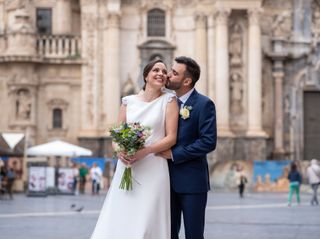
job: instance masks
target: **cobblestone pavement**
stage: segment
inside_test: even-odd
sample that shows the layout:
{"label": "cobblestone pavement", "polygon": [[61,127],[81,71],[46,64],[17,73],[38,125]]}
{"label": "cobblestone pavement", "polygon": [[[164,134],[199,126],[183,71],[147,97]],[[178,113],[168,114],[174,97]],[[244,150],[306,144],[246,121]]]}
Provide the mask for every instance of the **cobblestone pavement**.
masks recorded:
{"label": "cobblestone pavement", "polygon": [[[302,203],[299,207],[294,203],[290,208],[286,204],[287,193],[248,193],[244,199],[238,198],[237,192],[218,192],[212,191],[209,195],[207,211],[205,237],[207,239],[294,239],[318,239],[320,234],[320,207],[313,207],[309,205],[310,194],[306,193],[302,193]],[[97,196],[85,195],[73,196],[61,195],[42,197],[27,197],[22,194],[16,194],[13,200],[4,199],[0,200],[0,239],[19,239],[24,238],[29,239],[89,239],[96,222],[98,214],[104,200],[105,194]],[[74,210],[82,207],[84,208],[80,213]],[[182,234],[181,239],[185,238]]]}

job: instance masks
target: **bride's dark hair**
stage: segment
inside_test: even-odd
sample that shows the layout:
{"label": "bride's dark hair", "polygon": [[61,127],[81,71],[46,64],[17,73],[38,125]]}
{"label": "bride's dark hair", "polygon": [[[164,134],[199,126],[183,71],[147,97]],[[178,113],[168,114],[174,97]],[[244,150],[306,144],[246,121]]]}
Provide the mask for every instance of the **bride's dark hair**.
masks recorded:
{"label": "bride's dark hair", "polygon": [[166,64],[160,59],[155,59],[151,61],[144,67],[143,72],[143,77],[144,83],[143,90],[145,90],[146,86],[146,78],[149,73],[152,69],[155,64],[158,63],[163,63],[166,67]]}

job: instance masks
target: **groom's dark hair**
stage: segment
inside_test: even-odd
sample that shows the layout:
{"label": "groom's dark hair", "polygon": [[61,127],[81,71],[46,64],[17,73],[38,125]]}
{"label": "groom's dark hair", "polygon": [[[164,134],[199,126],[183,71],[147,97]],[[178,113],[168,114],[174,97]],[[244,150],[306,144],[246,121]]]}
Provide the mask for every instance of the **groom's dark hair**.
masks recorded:
{"label": "groom's dark hair", "polygon": [[184,73],[185,78],[186,77],[190,77],[192,79],[192,83],[191,85],[193,88],[198,80],[199,80],[201,71],[200,67],[196,61],[189,57],[184,56],[180,56],[175,58],[175,61],[180,64],[184,64],[186,65],[186,69]]}
{"label": "groom's dark hair", "polygon": [[162,61],[164,60],[159,59],[155,59],[151,61],[144,67],[143,72],[143,77],[144,83],[143,90],[145,90],[146,84],[146,80],[145,80],[147,76],[152,69],[155,64],[158,63],[164,63],[162,64],[167,65]]}

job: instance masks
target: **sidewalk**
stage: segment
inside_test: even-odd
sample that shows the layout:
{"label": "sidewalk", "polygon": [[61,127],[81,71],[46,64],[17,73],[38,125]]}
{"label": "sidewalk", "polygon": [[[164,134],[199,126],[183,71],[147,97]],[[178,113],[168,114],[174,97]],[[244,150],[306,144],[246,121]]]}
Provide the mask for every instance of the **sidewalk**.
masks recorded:
{"label": "sidewalk", "polygon": [[[206,222],[205,238],[210,239],[257,239],[291,239],[295,238],[300,239],[318,239],[320,234],[320,207],[313,207],[309,206],[310,194],[304,193],[301,195],[302,203],[299,207],[294,202],[292,207],[287,207],[286,202],[287,194],[283,193],[252,193],[245,195],[245,199],[239,199],[237,192],[210,192],[208,202]],[[105,195],[93,196],[89,195],[69,196],[50,196],[42,198],[32,197],[27,197],[21,194],[16,194],[13,200],[0,200],[0,238],[21,239],[19,238],[34,239],[89,239],[98,217],[99,211],[104,200]],[[82,209],[80,213],[75,210]]]}

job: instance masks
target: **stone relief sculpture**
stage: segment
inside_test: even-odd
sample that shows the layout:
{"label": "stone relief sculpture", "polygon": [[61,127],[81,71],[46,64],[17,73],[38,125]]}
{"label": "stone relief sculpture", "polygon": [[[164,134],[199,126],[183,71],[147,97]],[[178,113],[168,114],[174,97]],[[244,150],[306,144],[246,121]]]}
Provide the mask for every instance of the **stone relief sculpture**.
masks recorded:
{"label": "stone relief sculpture", "polygon": [[30,120],[31,116],[32,105],[31,100],[31,96],[30,92],[26,89],[21,89],[17,91],[16,96],[16,118],[19,120]]}
{"label": "stone relief sculpture", "polygon": [[312,24],[311,29],[314,42],[315,41],[317,41],[319,39],[320,35],[320,6],[315,4],[313,4],[313,8],[314,10],[312,16]]}
{"label": "stone relief sculpture", "polygon": [[288,11],[285,11],[280,14],[274,16],[274,19],[272,23],[271,28],[272,36],[275,37],[282,37],[287,38],[290,36],[291,32],[291,19],[292,13]]}
{"label": "stone relief sculpture", "polygon": [[242,64],[242,60],[243,42],[243,37],[242,30],[240,25],[236,23],[231,27],[231,31],[229,47],[230,55],[230,61],[231,65],[240,65]]}
{"label": "stone relief sculpture", "polygon": [[231,112],[235,114],[241,114],[243,111],[242,101],[243,99],[243,81],[241,76],[237,73],[232,73],[230,78],[231,98]]}

